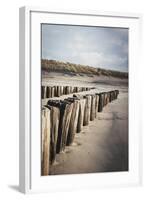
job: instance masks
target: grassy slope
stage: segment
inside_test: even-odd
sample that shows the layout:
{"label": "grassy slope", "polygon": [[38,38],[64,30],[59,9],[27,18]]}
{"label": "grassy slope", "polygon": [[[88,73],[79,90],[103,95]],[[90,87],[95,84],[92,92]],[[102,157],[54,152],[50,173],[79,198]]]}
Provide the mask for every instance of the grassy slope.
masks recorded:
{"label": "grassy slope", "polygon": [[57,72],[70,73],[77,74],[75,73],[81,74],[79,73],[84,74],[99,75],[110,76],[120,78],[128,78],[128,74],[129,73],[116,71],[112,70],[107,70],[99,68],[95,68],[90,66],[81,65],[79,64],[75,64],[67,62],[62,62],[54,60],[48,60],[42,59],[41,63],[42,69],[43,70],[49,72],[53,72],[53,71]]}

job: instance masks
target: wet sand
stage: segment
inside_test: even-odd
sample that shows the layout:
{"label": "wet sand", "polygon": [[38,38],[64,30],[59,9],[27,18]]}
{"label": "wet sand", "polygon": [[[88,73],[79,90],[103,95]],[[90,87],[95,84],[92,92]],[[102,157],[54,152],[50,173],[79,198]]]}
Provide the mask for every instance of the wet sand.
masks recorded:
{"label": "wet sand", "polygon": [[[97,91],[107,90],[114,89],[119,89],[120,93],[117,100],[115,100],[104,107],[103,112],[98,114],[97,118],[88,125],[83,128],[82,132],[76,135],[73,145],[66,148],[65,152],[57,155],[56,162],[51,168],[50,173],[51,175],[64,174],[68,174],[91,173],[99,172],[128,171],[128,89],[127,82],[123,80],[114,79],[101,77],[95,81],[96,76],[94,79],[89,77],[85,79],[84,85],[95,86]],[[78,84],[82,85],[82,80],[79,80],[83,77],[75,77],[67,80],[67,78],[57,79],[56,80],[58,84]],[[54,78],[44,79],[44,82],[49,84],[49,85],[54,83]]]}

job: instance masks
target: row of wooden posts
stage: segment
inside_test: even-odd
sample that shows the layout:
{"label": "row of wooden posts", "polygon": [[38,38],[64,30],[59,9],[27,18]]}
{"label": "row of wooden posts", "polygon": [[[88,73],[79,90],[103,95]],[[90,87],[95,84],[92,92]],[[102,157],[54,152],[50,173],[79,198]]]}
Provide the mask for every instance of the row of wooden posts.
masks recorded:
{"label": "row of wooden posts", "polygon": [[68,146],[72,144],[74,140],[75,134],[80,133],[83,128],[83,126],[87,126],[89,123],[89,121],[93,121],[97,116],[98,112],[102,112],[103,107],[118,97],[119,91],[116,90],[112,91],[93,94],[89,94],[83,95],[79,94],[75,94],[71,97],[67,98],[63,100],[48,100],[47,105],[42,108],[42,153],[41,157],[42,161],[42,175],[49,175],[49,166],[54,163],[57,154],[64,151],[66,146]]}
{"label": "row of wooden posts", "polygon": [[89,91],[91,89],[95,89],[93,88],[85,87],[81,87],[65,86],[41,86],[41,98],[43,99],[47,98],[60,97],[60,96],[69,94],[76,93],[84,91]]}

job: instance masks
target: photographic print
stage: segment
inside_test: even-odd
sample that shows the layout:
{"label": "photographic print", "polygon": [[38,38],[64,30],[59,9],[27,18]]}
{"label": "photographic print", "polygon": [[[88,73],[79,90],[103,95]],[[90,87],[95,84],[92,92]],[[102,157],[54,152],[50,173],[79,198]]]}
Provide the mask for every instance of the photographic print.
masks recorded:
{"label": "photographic print", "polygon": [[41,24],[41,117],[41,176],[54,175],[71,174],[94,173],[117,172],[128,171],[129,166],[128,149],[128,41],[129,29],[127,28],[70,25],[52,24],[44,24]]}

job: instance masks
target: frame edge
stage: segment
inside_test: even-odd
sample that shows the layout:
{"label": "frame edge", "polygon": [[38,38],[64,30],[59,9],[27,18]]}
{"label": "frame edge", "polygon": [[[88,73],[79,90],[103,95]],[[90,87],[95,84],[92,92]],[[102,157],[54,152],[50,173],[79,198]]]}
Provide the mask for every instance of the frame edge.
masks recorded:
{"label": "frame edge", "polygon": [[29,193],[30,187],[30,145],[29,147],[30,141],[29,135],[30,133],[30,119],[29,121],[30,112],[29,107],[30,109],[30,82],[29,80],[30,76],[29,72],[30,68],[29,63],[29,55],[30,51],[29,44],[29,39],[30,41],[29,35],[30,21],[29,23],[30,14],[30,10],[26,7],[22,7],[20,8],[19,9],[19,191],[23,193]]}
{"label": "frame edge", "polygon": [[[26,121],[30,120],[26,117],[28,117],[28,110],[26,111],[27,107],[26,103],[29,103],[28,94],[26,93],[29,93],[28,86],[30,87],[30,83],[26,83],[26,81],[29,75],[27,70],[31,66],[27,66],[27,62],[29,62],[28,57],[29,53],[30,53],[28,48],[29,46],[28,41],[29,43],[29,34],[28,32],[30,24],[29,23],[30,12],[42,12],[42,11],[50,13],[50,12],[55,13],[59,13],[79,15],[97,15],[121,17],[127,17],[134,18],[138,19],[141,22],[143,18],[143,14],[131,13],[110,12],[92,11],[87,11],[81,10],[83,11],[76,10],[78,11],[68,10],[53,10],[45,8],[41,8],[33,7],[25,6],[27,7],[23,7],[19,8],[19,188],[20,192],[25,193],[30,193],[32,192],[30,182],[30,151],[27,149],[30,143],[28,138],[30,133],[27,129],[26,127],[26,123],[31,123]],[[142,180],[140,178],[140,185],[142,184]]]}

